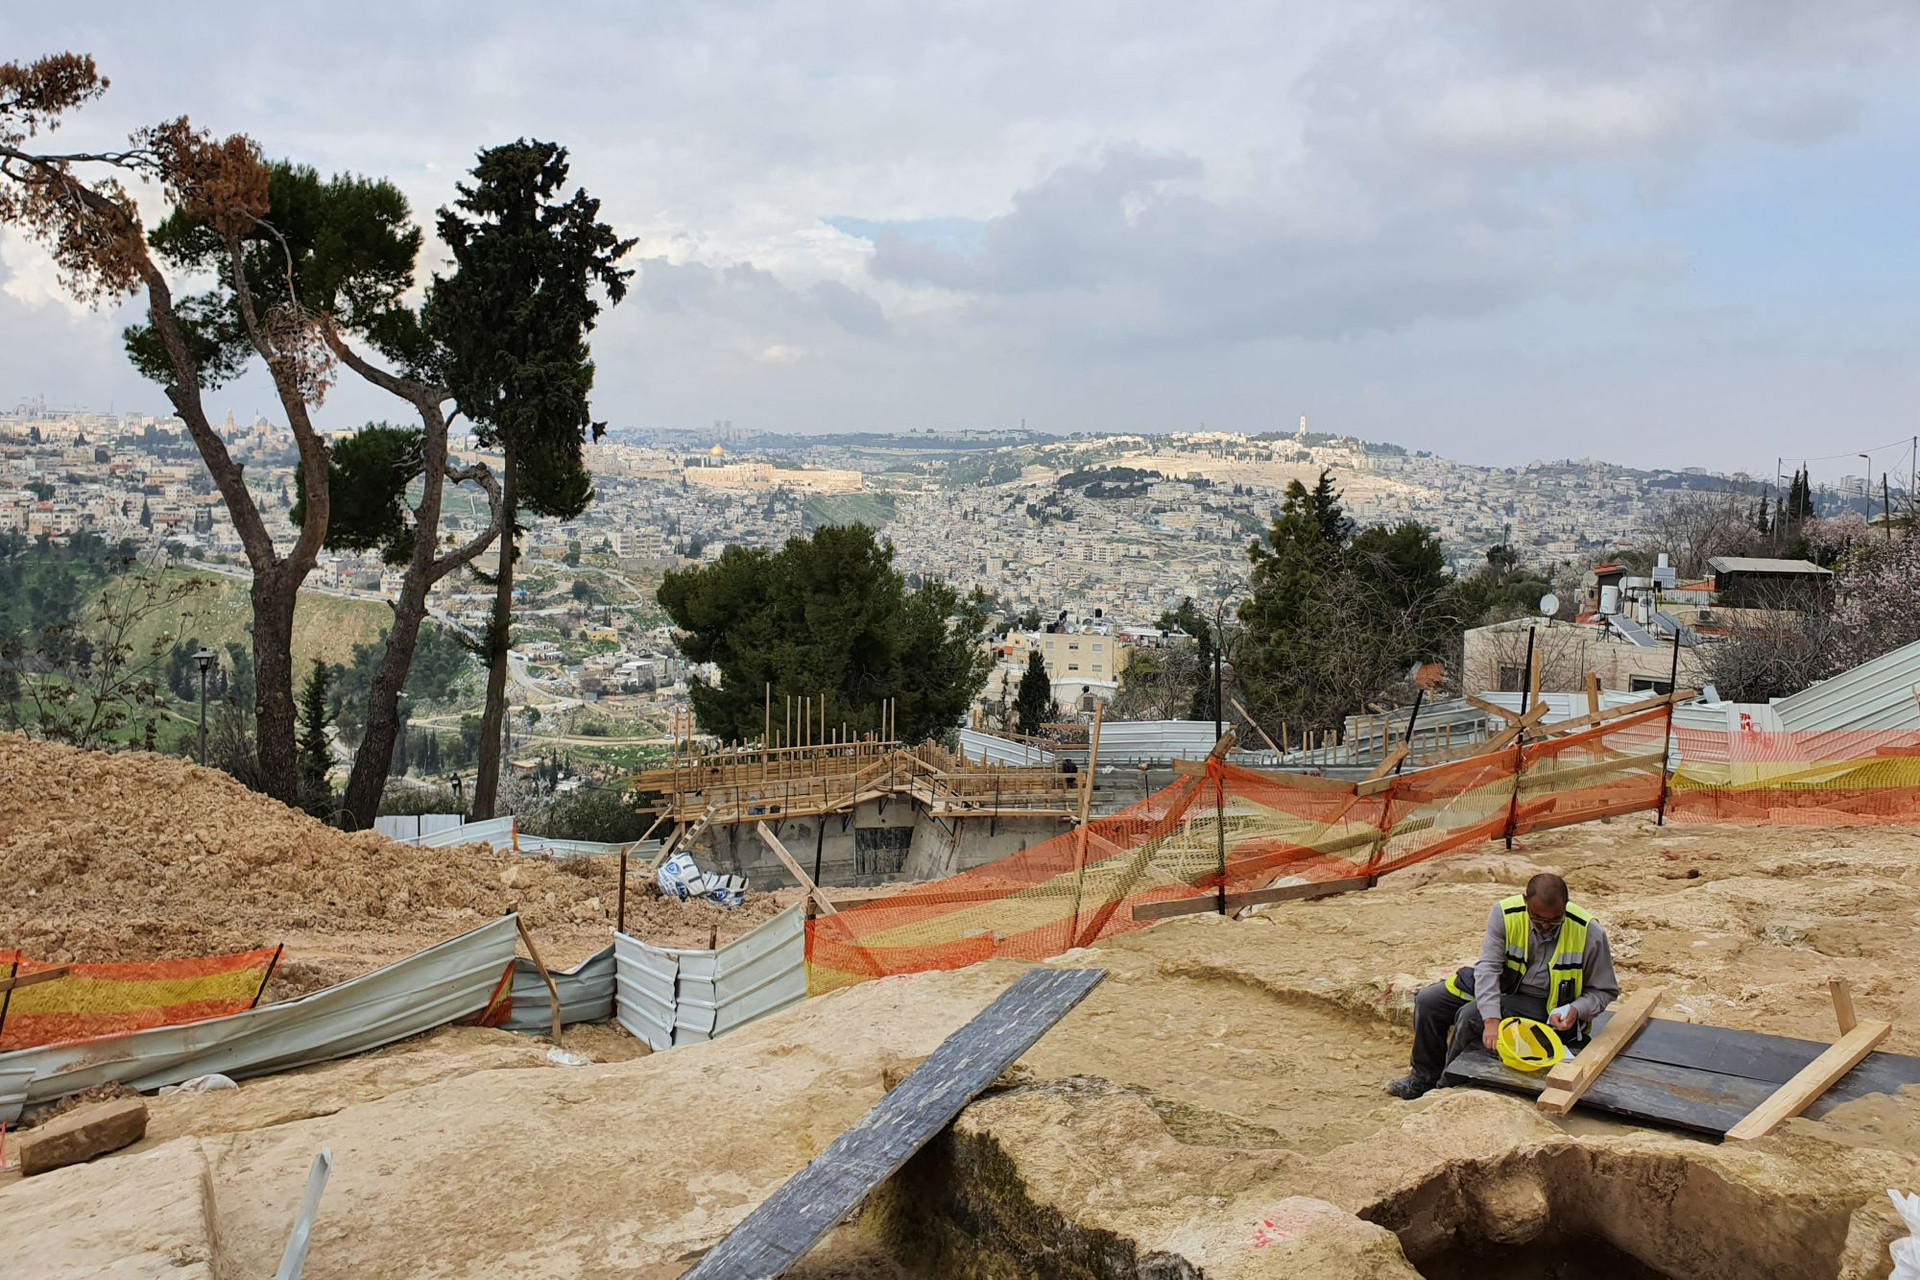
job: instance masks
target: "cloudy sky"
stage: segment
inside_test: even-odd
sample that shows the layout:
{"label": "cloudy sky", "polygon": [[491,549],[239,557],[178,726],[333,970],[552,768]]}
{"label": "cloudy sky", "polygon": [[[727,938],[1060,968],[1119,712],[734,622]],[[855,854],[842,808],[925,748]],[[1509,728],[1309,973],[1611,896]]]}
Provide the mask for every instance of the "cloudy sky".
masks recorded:
{"label": "cloudy sky", "polygon": [[[1500,464],[1566,456],[1770,471],[1774,455],[1842,454],[1901,440],[1877,457],[1896,467],[1920,416],[1920,263],[1914,250],[1920,188],[1920,7],[1907,0],[1503,0],[1232,3],[657,0],[639,4],[341,3],[319,6],[93,0],[0,16],[0,57],[73,49],[95,54],[114,88],[59,136],[63,145],[96,144],[170,115],[258,138],[268,155],[392,178],[428,217],[481,146],[525,135],[563,142],[611,221],[639,239],[636,289],[597,334],[599,413],[622,425],[828,430],[1030,426],[1053,431],[1314,426]],[[35,249],[0,231],[0,398],[164,410],[119,354],[120,316],[73,308]],[[328,402],[329,419],[392,415],[393,406],[351,389]],[[262,385],[243,381],[217,401],[243,417],[273,405]]]}

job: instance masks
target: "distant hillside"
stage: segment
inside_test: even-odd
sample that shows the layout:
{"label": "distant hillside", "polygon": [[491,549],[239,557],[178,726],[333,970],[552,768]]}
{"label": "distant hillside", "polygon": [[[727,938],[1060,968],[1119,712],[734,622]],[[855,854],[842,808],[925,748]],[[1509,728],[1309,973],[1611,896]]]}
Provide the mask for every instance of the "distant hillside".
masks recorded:
{"label": "distant hillside", "polygon": [[[144,653],[149,641],[166,631],[179,640],[193,638],[219,651],[229,641],[247,643],[252,610],[246,581],[203,571],[168,570],[169,577],[202,579],[210,584],[171,610],[146,618],[131,639],[137,653]],[[295,671],[301,674],[315,656],[331,663],[349,664],[354,643],[374,643],[390,624],[391,611],[384,602],[340,597],[308,590],[300,593],[296,608],[293,643]]]}
{"label": "distant hillside", "polygon": [[863,524],[875,529],[882,529],[896,514],[896,502],[890,494],[862,492],[854,494],[817,495],[806,500],[803,509],[803,527],[808,533],[824,525]]}

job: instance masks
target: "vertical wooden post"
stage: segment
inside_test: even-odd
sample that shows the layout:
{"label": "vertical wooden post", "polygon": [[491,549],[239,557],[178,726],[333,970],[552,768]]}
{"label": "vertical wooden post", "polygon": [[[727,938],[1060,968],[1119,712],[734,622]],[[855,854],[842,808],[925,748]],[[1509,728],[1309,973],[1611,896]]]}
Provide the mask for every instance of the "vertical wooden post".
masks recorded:
{"label": "vertical wooden post", "polygon": [[619,853],[619,880],[617,892],[616,930],[624,934],[624,921],[627,891],[628,871],[628,847],[622,843]]}
{"label": "vertical wooden post", "polygon": [[[1515,764],[1509,810],[1504,836],[1505,847],[1511,851],[1517,818],[1517,806],[1524,768],[1524,746],[1525,728],[1524,717],[1530,709],[1531,697],[1535,683],[1530,676],[1528,682],[1524,687],[1521,708],[1522,720],[1515,735]],[[1524,663],[1526,669],[1530,674],[1534,669],[1535,636],[1537,628],[1530,627]]]}
{"label": "vertical wooden post", "polygon": [[1678,692],[1677,677],[1680,643],[1680,628],[1676,626],[1673,643],[1668,696],[1664,725],[1661,779],[1656,826],[1663,826],[1669,795],[1669,773],[1674,702],[1674,695]]}

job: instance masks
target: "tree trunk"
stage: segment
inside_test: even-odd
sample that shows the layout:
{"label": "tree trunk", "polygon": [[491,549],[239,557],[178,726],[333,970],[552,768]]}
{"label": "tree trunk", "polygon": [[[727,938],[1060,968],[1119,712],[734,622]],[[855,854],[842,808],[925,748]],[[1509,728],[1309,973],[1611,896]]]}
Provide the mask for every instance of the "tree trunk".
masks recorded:
{"label": "tree trunk", "polygon": [[426,426],[422,438],[422,497],[415,511],[415,538],[411,559],[395,605],[394,618],[369,693],[364,736],[355,757],[343,801],[348,829],[364,829],[373,826],[388,777],[401,723],[399,704],[427,608],[426,596],[440,575],[436,571],[440,515],[446,478],[447,427],[437,408],[423,414]]}
{"label": "tree trunk", "polygon": [[509,664],[514,548],[514,523],[517,512],[517,471],[515,455],[509,450],[504,457],[502,487],[503,518],[495,603],[487,635],[490,651],[488,655],[489,680],[480,736],[479,757],[474,788],[472,818],[477,821],[492,818],[496,804],[501,763],[503,726],[506,710],[505,698]]}
{"label": "tree trunk", "polygon": [[267,794],[286,804],[298,807],[299,793],[291,647],[294,615],[301,575],[287,572],[284,563],[267,574],[256,573],[251,586],[257,754]]}
{"label": "tree trunk", "polygon": [[425,573],[417,576],[410,571],[403,583],[381,661],[375,673],[369,694],[364,735],[355,757],[343,801],[347,826],[351,831],[372,827],[388,778],[401,723],[399,705],[421,627],[427,612],[425,598],[430,584]]}

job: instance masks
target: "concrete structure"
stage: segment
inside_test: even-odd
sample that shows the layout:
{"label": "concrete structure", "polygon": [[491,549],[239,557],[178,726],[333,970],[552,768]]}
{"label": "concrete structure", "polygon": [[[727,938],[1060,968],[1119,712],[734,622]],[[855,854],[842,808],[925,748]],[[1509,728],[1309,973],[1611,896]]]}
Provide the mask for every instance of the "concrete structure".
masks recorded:
{"label": "concrete structure", "polygon": [[[1469,630],[1465,635],[1462,686],[1474,690],[1521,690],[1525,683],[1525,658],[1529,629],[1533,630],[1536,657],[1541,667],[1541,691],[1572,693],[1584,690],[1586,673],[1593,672],[1605,690],[1666,692],[1673,661],[1671,632],[1647,634],[1653,643],[1638,643],[1600,614],[1578,621],[1524,618]],[[1702,645],[1682,642],[1679,661],[1680,685],[1697,687],[1704,676]]]}
{"label": "concrete structure", "polygon": [[786,488],[819,493],[842,493],[859,492],[862,488],[862,474],[858,471],[817,468],[778,468],[766,463],[716,463],[703,466],[686,468],[683,474],[687,484],[730,491],[763,492],[778,488]]}

